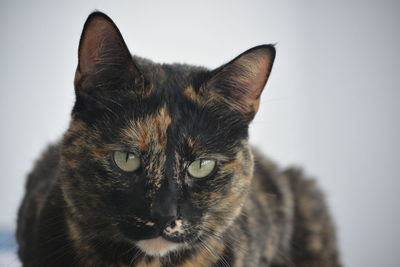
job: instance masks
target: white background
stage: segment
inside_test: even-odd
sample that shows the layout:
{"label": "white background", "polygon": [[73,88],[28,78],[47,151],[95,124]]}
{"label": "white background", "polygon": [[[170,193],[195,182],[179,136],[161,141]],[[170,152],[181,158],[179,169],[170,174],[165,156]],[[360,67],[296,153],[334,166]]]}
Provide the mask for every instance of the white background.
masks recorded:
{"label": "white background", "polygon": [[[183,62],[215,68],[252,46],[265,43],[277,43],[277,58],[270,80],[263,94],[260,111],[251,127],[251,141],[283,166],[294,164],[303,166],[308,174],[317,178],[325,191],[338,227],[340,247],[345,265],[359,267],[394,267],[400,265],[400,218],[399,214],[400,186],[399,142],[400,130],[399,108],[400,46],[400,1],[310,1],[125,1],[25,1],[9,1],[0,2],[0,171],[0,229],[12,231],[15,227],[16,210],[22,197],[25,176],[46,144],[58,140],[68,125],[69,115],[74,100],[73,77],[77,61],[77,50],[81,29],[88,14],[96,8],[110,15],[119,27],[132,53],[159,62]],[[6,266],[17,265],[15,259],[7,259]]]}

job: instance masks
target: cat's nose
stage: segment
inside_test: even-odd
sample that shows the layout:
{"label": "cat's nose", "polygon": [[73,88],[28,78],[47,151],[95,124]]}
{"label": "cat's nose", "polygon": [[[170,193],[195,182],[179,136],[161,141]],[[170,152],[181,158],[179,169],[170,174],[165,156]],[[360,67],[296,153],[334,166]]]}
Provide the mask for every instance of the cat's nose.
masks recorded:
{"label": "cat's nose", "polygon": [[177,215],[176,212],[177,210],[176,205],[172,204],[174,203],[166,204],[162,203],[164,204],[154,205],[154,206],[151,212],[151,215],[153,219],[156,223],[157,227],[161,233],[165,228],[166,228],[174,224]]}
{"label": "cat's nose", "polygon": [[177,209],[176,189],[176,185],[169,181],[165,180],[161,186],[161,187],[155,196],[153,200],[153,204],[151,208],[150,214],[153,219],[157,224],[160,231],[161,232],[171,223],[176,219],[177,213],[178,207]]}
{"label": "cat's nose", "polygon": [[174,228],[176,224],[175,221],[176,221],[176,217],[174,216],[168,216],[164,217],[160,217],[156,219],[156,221],[159,231],[162,232],[167,228],[169,227]]}
{"label": "cat's nose", "polygon": [[153,219],[156,223],[159,232],[161,232],[165,229],[172,224],[173,224],[176,219],[176,212],[177,210],[176,205],[174,201],[167,201],[167,199],[163,199],[155,202],[151,211],[151,215]]}

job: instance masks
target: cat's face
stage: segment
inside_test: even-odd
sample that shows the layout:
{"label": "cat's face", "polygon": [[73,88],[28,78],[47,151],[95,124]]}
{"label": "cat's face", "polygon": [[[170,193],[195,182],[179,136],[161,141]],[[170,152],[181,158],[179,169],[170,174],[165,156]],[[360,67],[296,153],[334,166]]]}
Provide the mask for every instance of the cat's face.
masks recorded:
{"label": "cat's face", "polygon": [[217,239],[239,214],[243,203],[248,193],[252,177],[253,165],[252,155],[247,143],[248,125],[258,108],[259,97],[268,77],[274,57],[274,49],[270,46],[257,47],[244,53],[229,63],[214,71],[180,65],[159,65],[143,60],[131,57],[118,30],[109,18],[99,13],[91,14],[85,25],[79,48],[79,62],[75,82],[77,100],[73,111],[71,125],[64,139],[62,153],[62,191],[71,216],[68,223],[75,238],[87,243],[100,239],[104,242],[122,242],[135,244],[145,252],[154,255],[162,255],[171,250],[192,246],[209,238]]}

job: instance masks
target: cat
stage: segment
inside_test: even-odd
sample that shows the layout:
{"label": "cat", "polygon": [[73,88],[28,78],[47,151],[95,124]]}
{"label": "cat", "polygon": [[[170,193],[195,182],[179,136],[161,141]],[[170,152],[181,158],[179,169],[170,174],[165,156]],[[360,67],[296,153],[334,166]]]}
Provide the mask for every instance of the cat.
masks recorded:
{"label": "cat", "polygon": [[322,193],[314,181],[304,177],[298,168],[281,169],[248,144],[248,127],[259,107],[261,93],[268,79],[275,57],[275,46],[261,45],[248,50],[215,70],[179,64],[159,64],[131,55],[117,27],[108,16],[100,12],[94,12],[88,18],[84,26],[79,46],[78,65],[74,80],[76,101],[72,111],[70,125],[60,142],[48,147],[28,177],[25,196],[19,211],[17,234],[19,257],[25,267],[97,266],[172,266],[190,267],[203,266],[278,266],[319,267],[340,266],[334,227]]}

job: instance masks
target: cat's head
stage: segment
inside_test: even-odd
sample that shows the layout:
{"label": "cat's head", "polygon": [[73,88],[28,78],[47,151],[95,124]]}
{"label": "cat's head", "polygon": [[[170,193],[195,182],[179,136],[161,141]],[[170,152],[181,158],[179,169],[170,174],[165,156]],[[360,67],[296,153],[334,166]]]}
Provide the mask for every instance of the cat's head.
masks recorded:
{"label": "cat's head", "polygon": [[202,240],[217,239],[239,214],[250,188],[253,172],[253,159],[248,143],[248,126],[258,109],[261,93],[269,75],[275,55],[275,48],[270,45],[258,46],[243,53],[228,63],[212,71],[203,68],[184,65],[160,65],[140,58],[132,57],[118,29],[106,15],[96,12],[89,17],[84,27],[79,47],[79,61],[75,78],[76,101],[72,114],[71,124],[63,140],[61,189],[71,217],[68,221],[73,238],[86,242],[100,239],[104,242],[122,242],[134,244],[149,254],[160,255],[174,249],[197,246]]}

